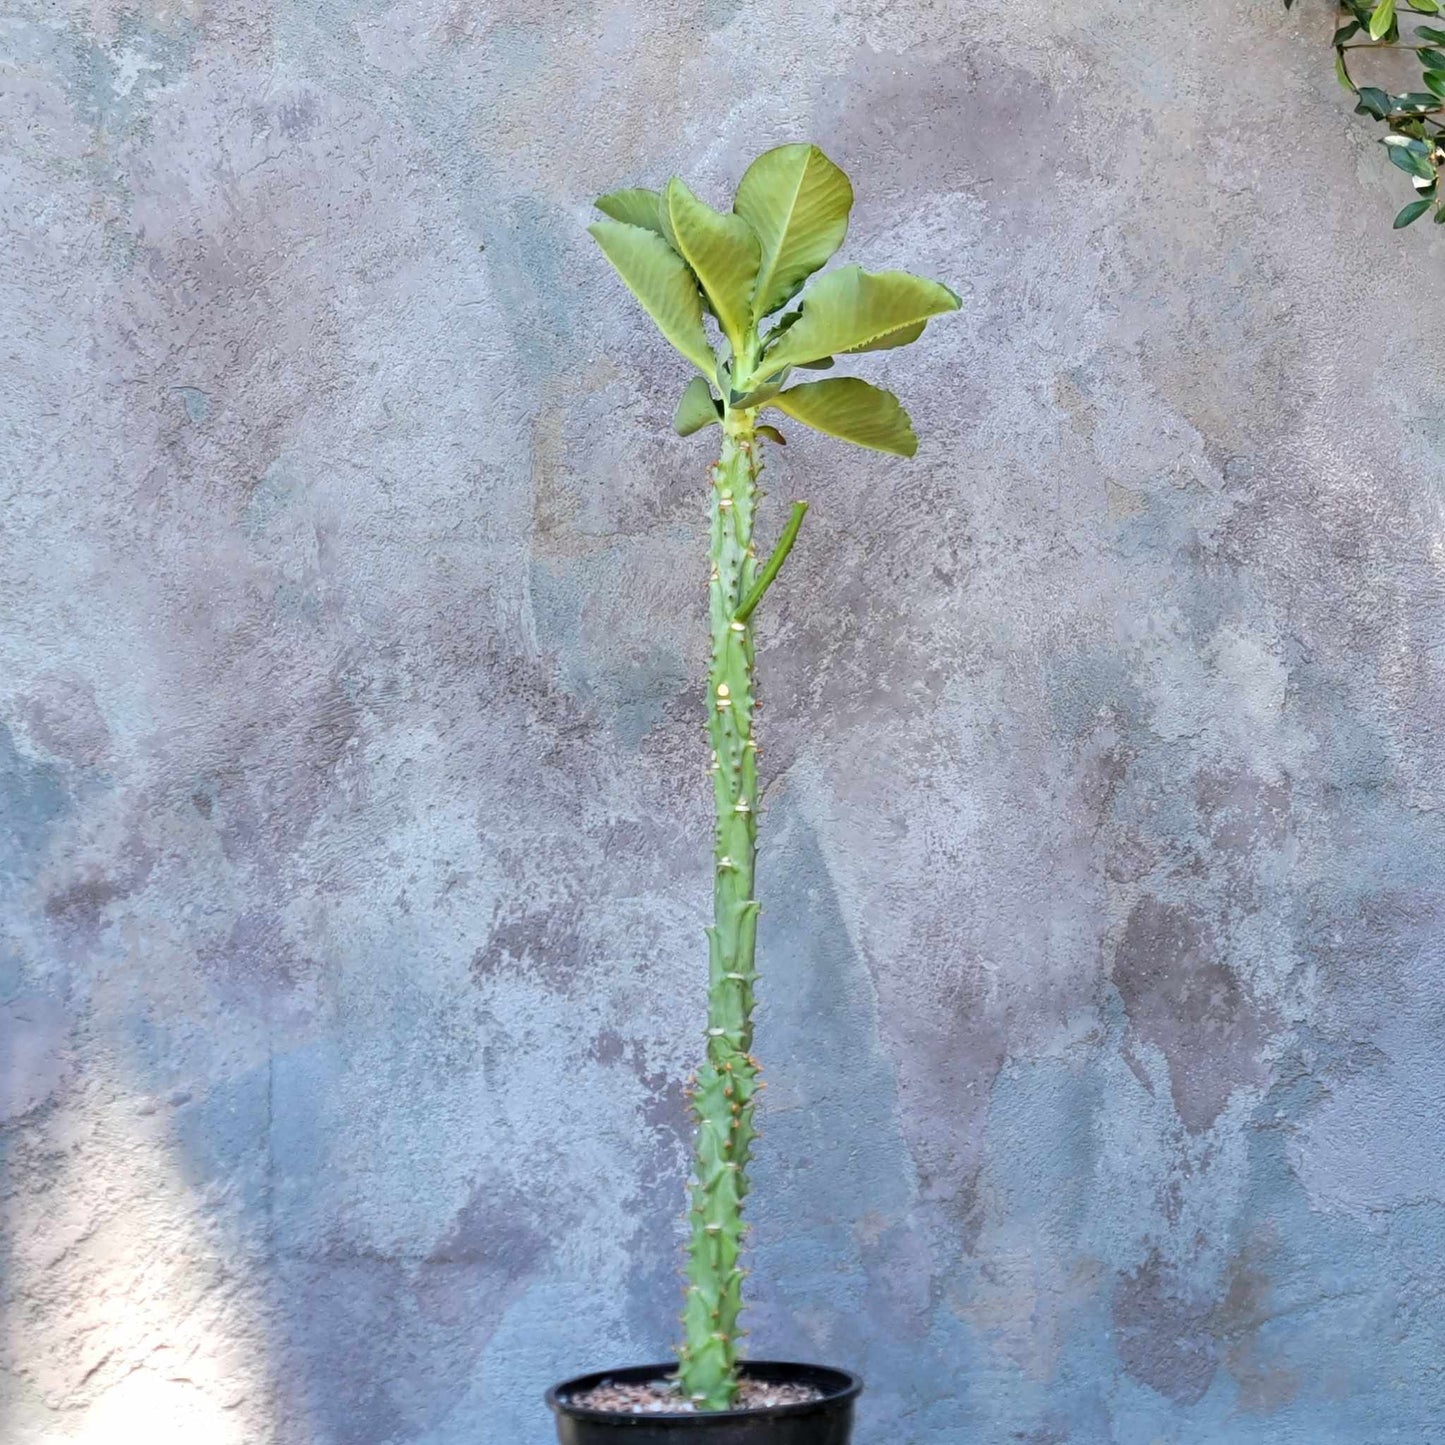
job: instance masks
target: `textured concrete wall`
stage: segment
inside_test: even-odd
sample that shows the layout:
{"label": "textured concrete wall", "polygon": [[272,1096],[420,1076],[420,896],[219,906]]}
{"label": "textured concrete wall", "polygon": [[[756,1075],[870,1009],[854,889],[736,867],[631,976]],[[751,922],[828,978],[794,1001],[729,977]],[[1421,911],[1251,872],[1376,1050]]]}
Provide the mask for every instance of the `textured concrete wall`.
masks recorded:
{"label": "textured concrete wall", "polygon": [[4,25],[5,412],[0,713],[1,1438],[9,1445],[542,1445],[541,1388],[563,1372],[662,1355],[671,1337],[685,1134],[680,1090],[699,1044],[708,833],[699,723],[705,442],[665,428],[685,371],[629,303],[582,231],[595,192],[684,170],[714,202],[766,144],[814,137],[851,171],[860,195],[847,258],[941,275],[965,294],[965,313],[869,369],[904,392],[925,442],[911,465],[805,437],[773,460],[774,526],[790,493],[816,503],[788,576],[765,611],[764,1054],[771,1080],[756,1203],[752,1349],[846,1363],[870,1378],[863,1445],[1372,1445],[1445,1441],[1442,911],[1445,907],[1444,241],[1387,229],[1402,188],[1329,76],[1324,7],[1287,18],[1272,0],[1170,5],[682,0],[21,0]]}

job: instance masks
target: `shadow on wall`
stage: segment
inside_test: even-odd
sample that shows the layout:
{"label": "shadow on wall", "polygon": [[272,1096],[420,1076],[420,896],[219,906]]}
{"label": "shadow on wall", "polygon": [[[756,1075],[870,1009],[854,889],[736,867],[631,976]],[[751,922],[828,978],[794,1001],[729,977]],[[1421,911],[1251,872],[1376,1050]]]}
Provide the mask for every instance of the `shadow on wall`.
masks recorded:
{"label": "shadow on wall", "polygon": [[[0,860],[6,934],[0,956],[0,1240],[6,1253],[0,1284],[1,1437],[10,1445],[35,1445],[61,1438],[97,1445],[204,1440],[239,1445],[269,1438],[269,1406],[261,1294],[225,1215],[230,1185],[197,1191],[173,1124],[192,1096],[188,1088],[165,1088],[143,1051],[169,1001],[144,995],[141,969],[128,969],[126,955],[100,939],[100,912],[116,893],[75,867],[84,853],[82,814],[107,792],[96,771],[76,764],[62,740],[53,761],[39,761],[17,750],[13,734],[0,726],[0,807],[7,824]],[[44,713],[32,718],[32,733],[47,736]],[[25,900],[46,897],[46,907],[27,913]],[[107,1008],[121,997],[127,1004],[119,1018]]]}
{"label": "shadow on wall", "polygon": [[[0,732],[0,786],[13,827],[2,877],[18,928],[5,961],[0,1067],[3,1106],[5,1391],[0,1400],[5,1445],[50,1445],[59,1427],[86,1444],[457,1445],[474,1439],[546,1440],[536,1390],[567,1365],[665,1352],[674,1222],[684,1164],[675,1066],[641,1070],[647,990],[614,972],[628,1024],[605,1026],[561,973],[545,977],[528,931],[506,923],[456,982],[475,997],[467,1007],[427,962],[441,939],[392,932],[390,953],[352,934],[340,991],[250,913],[233,916],[217,948],[155,961],[144,908],[130,904],[118,929],[75,901],[76,827],[77,799],[95,808],[104,786],[61,759],[40,762]],[[1290,1153],[1300,1128],[1334,1129],[1319,1071],[1352,1090],[1382,1067],[1303,1027],[1242,1132],[1209,1261],[1193,1245],[1171,1255],[1168,1200],[1151,1247],[1146,1192],[1188,1158],[1191,1109],[1215,1106],[1208,1091],[1171,1097],[1167,1067],[1144,1088],[1150,1032],[1195,1018],[1194,936],[1167,913],[1124,928],[1125,967],[1102,1035],[1055,1058],[1014,1060],[991,1082],[978,1171],[959,1181],[924,1177],[915,1165],[874,986],[808,813],[805,763],[769,803],[763,1037],[771,1088],[755,1197],[754,1348],[860,1366],[872,1381],[863,1441],[931,1442],[963,1428],[987,1438],[1025,1426],[1070,1445],[1095,1445],[1185,1419],[1242,1445],[1367,1439],[1381,1349],[1426,1377],[1429,1337],[1401,1328],[1436,1235],[1429,1202],[1391,1220],[1384,1243],[1350,1218],[1350,1188],[1333,1218],[1312,1203],[1336,1187]],[[530,1051],[545,1075],[576,1066],[585,1098],[631,1089],[661,1112],[598,1111],[582,1123],[663,1133],[664,1148],[560,1132],[502,1079]],[[1424,913],[1388,964],[1399,987],[1437,946]],[[613,1170],[612,1214],[548,1192]],[[1175,959],[1182,1002],[1158,996],[1131,957]],[[12,904],[27,891],[64,903],[27,916]],[[1318,956],[1349,956],[1361,940],[1343,935]],[[618,1315],[642,1255],[648,1280]],[[1387,869],[1412,867],[1401,835]]]}
{"label": "shadow on wall", "polygon": [[[275,977],[280,942],[243,921],[230,930],[228,957],[178,954],[163,920],[132,901],[114,929],[100,915],[114,899],[92,889],[86,905],[73,881],[84,853],[82,811],[104,812],[107,781],[63,761],[37,762],[0,727],[0,806],[7,821],[0,870],[8,930],[0,960],[0,1342],[0,1437],[9,1445],[45,1445],[61,1437],[90,1444],[318,1445],[427,1439],[466,1395],[492,1327],[533,1273],[546,1245],[499,1192],[476,1186],[436,1243],[417,1248],[414,1221],[396,1220],[401,1238],[379,1246],[348,1218],[356,1210],[405,1215],[405,1195],[424,1195],[440,1174],[437,1134],[387,1141],[356,1113],[328,1109],[349,1050],[403,1053],[419,1027],[433,1045],[439,1020],[390,1019],[382,1040],[328,1035],[272,1058],[272,1016],[295,1002],[290,980]],[[431,1049],[386,1068],[386,1088],[410,1096],[409,1109],[441,1108]],[[464,1179],[487,1169],[481,1154],[445,1164]],[[451,1420],[449,1438],[481,1438],[480,1423]],[[27,915],[26,894],[49,902]]]}
{"label": "shadow on wall", "polygon": [[23,964],[19,901],[36,872],[55,827],[67,811],[68,799],[58,769],[20,755],[10,731],[0,724],[0,916],[5,931],[0,936],[0,1366],[6,1387],[0,1390],[0,1439],[21,1439],[31,1407],[44,1409],[16,1368],[26,1365],[28,1304],[22,1263],[32,1190],[45,1195],[42,1207],[55,1208],[53,1186],[45,1188],[32,1159],[46,1154],[35,1122],[61,1088],[67,1054],[66,977],[32,976]]}

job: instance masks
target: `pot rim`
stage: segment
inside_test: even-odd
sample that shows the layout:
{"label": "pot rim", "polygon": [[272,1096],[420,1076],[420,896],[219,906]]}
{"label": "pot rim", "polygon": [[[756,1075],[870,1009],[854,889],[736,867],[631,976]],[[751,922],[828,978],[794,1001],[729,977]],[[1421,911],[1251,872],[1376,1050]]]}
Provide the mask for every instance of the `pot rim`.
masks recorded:
{"label": "pot rim", "polygon": [[645,1380],[662,1378],[677,1372],[677,1361],[589,1372],[566,1380],[546,1390],[546,1403],[556,1414],[591,1423],[630,1423],[695,1421],[709,1423],[796,1417],[831,1409],[856,1399],[863,1389],[863,1379],[855,1373],[841,1368],[788,1361],[748,1360],[738,1362],[743,1376],[760,1369],[767,1373],[753,1378],[787,1378],[790,1371],[805,1377],[816,1374],[832,1376],[841,1382],[831,1389],[816,1380],[808,1381],[826,1392],[817,1400],[770,1406],[711,1411],[622,1412],[597,1409],[574,1404],[565,1398],[607,1380],[622,1379]]}

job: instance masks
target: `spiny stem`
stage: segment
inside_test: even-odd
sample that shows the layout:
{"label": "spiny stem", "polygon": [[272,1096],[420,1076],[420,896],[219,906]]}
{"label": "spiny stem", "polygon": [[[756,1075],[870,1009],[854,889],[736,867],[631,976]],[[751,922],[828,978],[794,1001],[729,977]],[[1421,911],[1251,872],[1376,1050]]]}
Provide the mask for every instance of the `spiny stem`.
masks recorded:
{"label": "spiny stem", "polygon": [[756,842],[757,768],[752,726],[754,706],[754,656],[752,631],[742,605],[757,588],[752,540],[758,471],[754,414],[745,411],[727,414],[721,458],[712,470],[710,605],[711,655],[707,700],[716,814],[714,920],[709,930],[709,981],[706,1058],[696,1078],[693,1102],[696,1132],[680,1368],[682,1389],[701,1410],[727,1409],[736,1399],[741,1290],[742,1204],[748,1190],[747,1170],[753,1138],[753,1103],[761,1082],[752,1053],[757,903],[753,895]]}

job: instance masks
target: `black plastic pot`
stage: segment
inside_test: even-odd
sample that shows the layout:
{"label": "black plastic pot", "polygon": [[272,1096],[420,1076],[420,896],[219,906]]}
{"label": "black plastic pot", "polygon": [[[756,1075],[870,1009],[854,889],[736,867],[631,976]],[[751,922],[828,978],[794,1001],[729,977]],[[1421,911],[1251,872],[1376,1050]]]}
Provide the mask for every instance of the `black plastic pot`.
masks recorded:
{"label": "black plastic pot", "polygon": [[862,1388],[861,1378],[846,1371],[788,1362],[747,1361],[741,1373],[756,1380],[814,1385],[824,1397],[813,1402],[768,1408],[674,1414],[624,1414],[584,1408],[571,1404],[571,1399],[606,1381],[638,1383],[661,1379],[675,1372],[676,1364],[661,1364],[598,1372],[566,1381],[547,1392],[546,1400],[556,1415],[560,1445],[850,1445],[855,1401]]}

